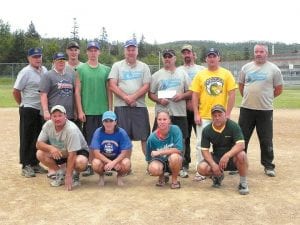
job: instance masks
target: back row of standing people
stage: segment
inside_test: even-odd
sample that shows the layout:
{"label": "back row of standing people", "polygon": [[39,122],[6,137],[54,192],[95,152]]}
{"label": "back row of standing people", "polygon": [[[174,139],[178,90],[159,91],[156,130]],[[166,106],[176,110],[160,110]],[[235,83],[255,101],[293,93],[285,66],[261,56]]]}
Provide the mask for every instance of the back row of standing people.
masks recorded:
{"label": "back row of standing people", "polygon": [[[177,69],[175,65],[176,60],[175,51],[166,49],[163,53],[163,59],[164,67],[151,76],[149,66],[137,60],[138,50],[136,40],[128,40],[124,46],[125,59],[115,63],[111,69],[99,63],[100,47],[98,43],[93,41],[88,43],[87,48],[88,62],[80,64],[78,60],[79,48],[77,42],[71,42],[67,50],[69,62],[66,68],[64,61],[66,59],[63,53],[56,53],[53,58],[54,66],[48,73],[49,77],[43,76],[47,69],[41,66],[42,58],[41,49],[37,48],[29,49],[28,54],[29,66],[23,69],[18,76],[14,88],[14,96],[20,107],[20,161],[22,165],[22,174],[28,177],[34,176],[34,172],[45,172],[39,166],[35,156],[35,142],[42,125],[39,114],[43,115],[45,120],[49,119],[47,114],[52,105],[62,104],[62,97],[71,96],[75,91],[75,99],[73,95],[73,108],[68,106],[70,119],[83,122],[83,133],[88,143],[90,143],[93,133],[102,123],[101,117],[104,112],[112,109],[112,92],[115,96],[114,109],[117,115],[119,125],[124,128],[132,140],[140,140],[144,155],[147,137],[150,133],[150,126],[148,112],[145,102],[145,95],[149,92],[149,97],[156,103],[155,112],[167,108],[170,113],[172,122],[180,127],[183,134],[185,145],[183,168],[181,172],[181,177],[187,177],[190,160],[190,145],[189,140],[192,128],[196,126],[197,142],[196,146],[197,152],[197,164],[202,160],[201,149],[201,131],[211,120],[210,110],[213,105],[220,104],[226,108],[226,115],[229,119],[234,104],[236,84],[232,75],[229,71],[219,66],[220,60],[220,52],[215,49],[210,49],[206,55],[207,68],[195,65],[195,53],[190,45],[184,45],[181,51],[185,64]],[[275,65],[268,62],[266,72],[269,86],[266,98],[263,93],[257,97],[260,92],[247,89],[247,94],[243,99],[242,107],[257,110],[248,102],[252,99],[267,99],[268,106],[256,109],[263,111],[267,110],[272,112],[272,100],[282,92],[282,77],[280,71]],[[262,162],[268,175],[275,174],[273,161],[272,135],[261,135],[265,132],[260,131],[259,138],[262,146],[269,145],[262,148]],[[52,82],[56,89],[60,89],[59,94],[52,97],[46,81],[39,83],[41,79],[45,80],[51,78],[49,74],[54,74],[62,76],[68,74],[74,74],[67,79],[63,79],[59,82]],[[263,51],[254,59],[264,57],[260,65],[255,59],[254,65],[260,69],[265,65],[268,52],[266,46],[256,45],[254,51]],[[255,123],[251,123],[248,127],[243,128],[244,120],[248,120],[241,112],[240,124],[246,137],[246,144],[249,142]],[[250,75],[245,72],[245,66],[242,70],[239,89],[244,96],[244,86],[250,84],[249,79]],[[200,174],[196,174],[195,180],[205,179]],[[271,124],[267,124],[260,129],[272,128]],[[276,90],[272,95],[269,90]],[[42,103],[42,108],[40,108],[40,98]],[[93,174],[91,170],[86,175]],[[76,79],[74,70],[76,66]],[[35,114],[37,119],[32,119]],[[260,80],[252,78],[256,81]]]}

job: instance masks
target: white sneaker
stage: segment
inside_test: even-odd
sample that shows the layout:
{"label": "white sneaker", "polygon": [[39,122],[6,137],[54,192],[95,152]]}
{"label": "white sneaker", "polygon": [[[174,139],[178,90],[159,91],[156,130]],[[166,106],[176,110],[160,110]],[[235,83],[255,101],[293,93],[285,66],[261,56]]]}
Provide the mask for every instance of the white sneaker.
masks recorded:
{"label": "white sneaker", "polygon": [[238,187],[239,192],[241,195],[245,195],[249,194],[249,190],[248,185],[247,183],[240,183]]}
{"label": "white sneaker", "polygon": [[275,171],[273,170],[275,169],[266,169],[264,170],[266,175],[270,177],[275,177],[276,175]]}
{"label": "white sneaker", "polygon": [[59,169],[56,173],[56,176],[55,180],[51,181],[50,184],[53,187],[58,187],[64,184],[64,180],[65,176],[64,171],[60,169],[60,171]]}

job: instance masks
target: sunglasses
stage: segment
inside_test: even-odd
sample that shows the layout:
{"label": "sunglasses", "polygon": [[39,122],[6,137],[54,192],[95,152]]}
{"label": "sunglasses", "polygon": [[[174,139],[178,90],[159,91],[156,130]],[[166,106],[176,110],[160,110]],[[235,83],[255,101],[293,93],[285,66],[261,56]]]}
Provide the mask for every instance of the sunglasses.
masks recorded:
{"label": "sunglasses", "polygon": [[107,123],[108,122],[113,122],[115,120],[110,119],[106,119],[104,120],[102,121]]}
{"label": "sunglasses", "polygon": [[166,55],[162,57],[166,59],[167,58],[172,58],[174,56],[170,55]]}

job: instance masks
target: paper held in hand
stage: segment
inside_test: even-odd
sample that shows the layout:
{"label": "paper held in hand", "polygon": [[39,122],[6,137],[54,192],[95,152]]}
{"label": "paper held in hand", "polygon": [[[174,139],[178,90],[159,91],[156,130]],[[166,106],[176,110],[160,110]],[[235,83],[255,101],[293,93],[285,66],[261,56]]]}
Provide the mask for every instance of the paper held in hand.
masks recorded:
{"label": "paper held in hand", "polygon": [[158,91],[158,98],[160,99],[164,98],[168,99],[173,98],[176,94],[176,90],[160,90],[162,91]]}

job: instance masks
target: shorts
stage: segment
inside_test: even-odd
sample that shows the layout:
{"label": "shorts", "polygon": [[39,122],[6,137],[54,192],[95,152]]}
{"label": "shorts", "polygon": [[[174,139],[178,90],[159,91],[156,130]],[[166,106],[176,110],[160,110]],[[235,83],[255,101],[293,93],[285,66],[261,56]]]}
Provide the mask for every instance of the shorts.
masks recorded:
{"label": "shorts", "polygon": [[120,107],[115,107],[115,112],[117,116],[117,118],[118,126],[124,129],[127,133],[131,140],[135,141],[139,140],[146,141],[147,139],[150,134],[150,127],[148,109],[145,107],[136,107],[122,106],[118,106]]}
{"label": "shorts", "polygon": [[[170,116],[172,124],[175,125],[177,125],[181,130],[183,137],[183,139],[186,139],[187,138],[189,134],[188,133],[188,124],[187,117],[181,116]],[[157,118],[155,118],[155,119],[152,131],[154,132],[157,128]]]}
{"label": "shorts", "polygon": [[[237,170],[237,169],[233,161],[233,158],[230,158],[228,162],[227,167],[223,170],[226,171],[233,171]],[[220,161],[220,160],[223,155],[216,155],[212,154],[213,159],[218,165]],[[204,160],[204,161],[208,162],[205,160]]]}
{"label": "shorts", "polygon": [[[78,155],[82,155],[88,158],[89,158],[89,153],[88,151],[84,149],[79,149],[81,150],[78,150],[76,154]],[[58,159],[54,159],[57,165],[61,165],[67,162],[67,158],[62,158]]]}
{"label": "shorts", "polygon": [[171,171],[169,167],[169,162],[168,160],[164,160],[160,158],[154,158],[150,160],[149,164],[153,161],[158,161],[162,163],[163,165],[163,169],[164,173],[168,172],[166,173],[171,173]]}

